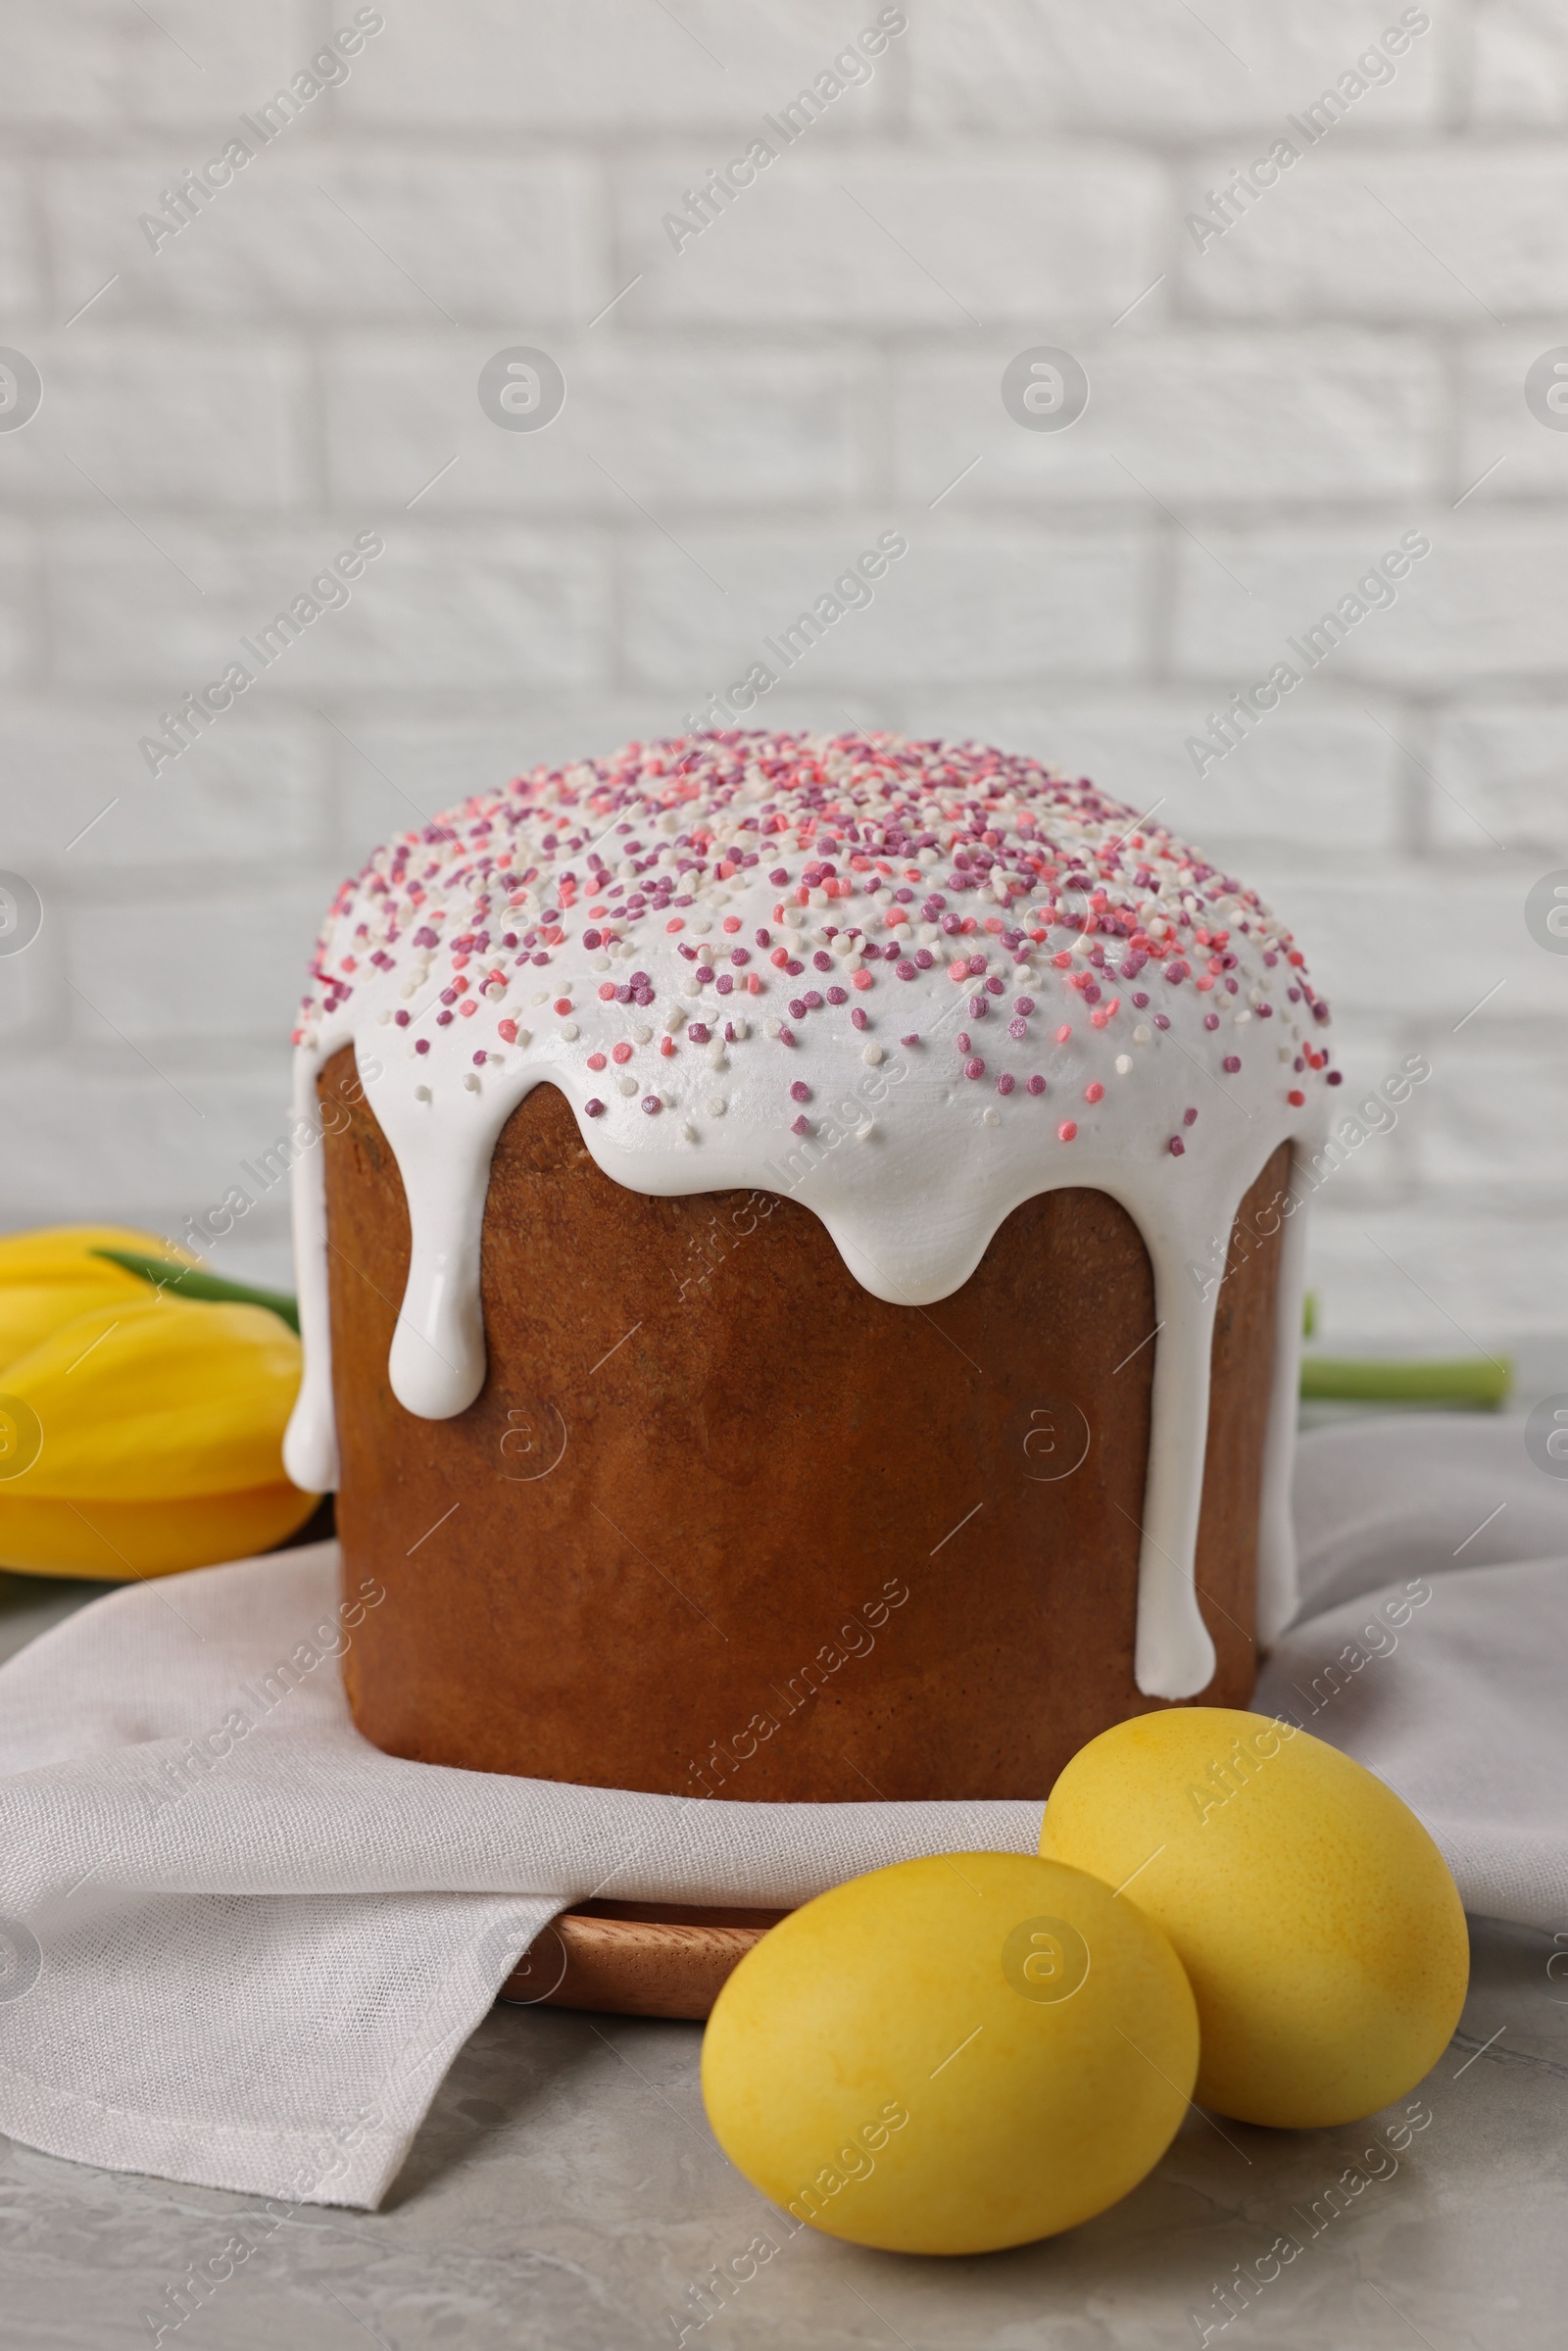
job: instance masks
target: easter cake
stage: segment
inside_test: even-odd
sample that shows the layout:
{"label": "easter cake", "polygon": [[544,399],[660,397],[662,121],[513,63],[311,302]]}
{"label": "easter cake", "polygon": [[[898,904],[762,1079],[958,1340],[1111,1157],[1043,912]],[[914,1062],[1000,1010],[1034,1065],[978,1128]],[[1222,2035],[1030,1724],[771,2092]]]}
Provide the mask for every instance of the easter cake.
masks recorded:
{"label": "easter cake", "polygon": [[344,1662],[354,1719],[373,1743],[408,1758],[564,1781],[745,1800],[1034,1796],[1105,1726],[1173,1700],[1245,1707],[1257,1655],[1294,1605],[1288,1497],[1302,1277],[1292,1153],[1315,1146],[1335,1082],[1300,952],[1252,892],[1089,784],[975,744],[736,732],[654,744],[520,778],[380,849],[328,914],[295,1040],[300,1109],[336,1100],[293,1172],[305,1372],[284,1457],[301,1486],[335,1490],[346,1575],[386,1589]]}

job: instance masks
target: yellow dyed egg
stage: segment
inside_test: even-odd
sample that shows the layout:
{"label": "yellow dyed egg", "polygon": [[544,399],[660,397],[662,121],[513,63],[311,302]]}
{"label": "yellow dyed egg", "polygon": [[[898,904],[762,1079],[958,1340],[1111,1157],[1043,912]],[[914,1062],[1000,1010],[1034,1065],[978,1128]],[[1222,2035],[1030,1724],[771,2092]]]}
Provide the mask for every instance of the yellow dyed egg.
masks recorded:
{"label": "yellow dyed egg", "polygon": [[757,2187],[800,2221],[854,2243],[906,2252],[971,2254],[1030,2241],[1083,2222],[1124,2196],[1155,2164],[1180,2125],[1198,2066],[1198,2031],[1193,1996],[1167,1940],[1140,1911],[1080,1871],[1027,1856],[983,1851],[909,1861],[853,1880],[794,1911],[748,1953],[718,1995],[703,2043],[702,2082],[709,2117],[723,2150]]}
{"label": "yellow dyed egg", "polygon": [[1196,2099],[1239,2120],[1279,2127],[1323,2127],[1364,2118],[1406,2092],[1426,2076],[1453,2033],[1468,1986],[1468,1941],[1460,1898],[1439,1849],[1413,1812],[1380,1780],[1347,1755],[1290,1725],[1251,1712],[1186,1706],[1135,1717],[1097,1737],[1068,1763],[1050,1794],[1041,1852],[1112,1884],[1163,1930],[1184,1965],[1197,2000],[1202,2037]]}

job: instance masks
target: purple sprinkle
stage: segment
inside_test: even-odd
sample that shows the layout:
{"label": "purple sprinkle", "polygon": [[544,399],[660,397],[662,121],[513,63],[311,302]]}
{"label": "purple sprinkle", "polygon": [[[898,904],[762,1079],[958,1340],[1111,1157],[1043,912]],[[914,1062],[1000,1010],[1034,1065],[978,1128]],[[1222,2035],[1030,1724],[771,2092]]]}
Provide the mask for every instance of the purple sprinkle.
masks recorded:
{"label": "purple sprinkle", "polygon": [[1190,1128],[1196,1121],[1199,1113],[1196,1107],[1188,1106],[1183,1110],[1183,1125]]}
{"label": "purple sprinkle", "polygon": [[772,870],[768,877],[770,883],[775,886],[781,886],[787,883],[789,878],[787,869],[780,867]]}
{"label": "purple sprinkle", "polygon": [[1156,1012],[1152,1017],[1154,1026],[1161,1030],[1168,1030],[1170,1026],[1169,1016]]}
{"label": "purple sprinkle", "polygon": [[916,950],[913,958],[917,966],[922,970],[926,970],[932,967],[934,959],[929,950],[923,947]]}
{"label": "purple sprinkle", "polygon": [[1213,1031],[1219,1027],[1219,1016],[1212,1011],[1204,1015],[1203,1027],[1208,1031]]}
{"label": "purple sprinkle", "polygon": [[792,1031],[786,1027],[780,1029],[779,1036],[779,1042],[787,1047],[795,1047],[796,1039]]}
{"label": "purple sprinkle", "polygon": [[711,964],[705,962],[700,962],[695,975],[699,985],[704,985],[712,980],[714,974]]}
{"label": "purple sprinkle", "polygon": [[830,971],[833,967],[831,955],[827,952],[818,950],[811,957],[813,968],[819,972]]}
{"label": "purple sprinkle", "polygon": [[409,1025],[411,1016],[407,1009],[399,1009],[394,1016],[396,1025],[403,1027]]}
{"label": "purple sprinkle", "polygon": [[984,955],[972,955],[968,960],[968,970],[971,975],[978,976],[985,972],[987,959]]}
{"label": "purple sprinkle", "polygon": [[413,944],[418,948],[434,948],[439,944],[437,933],[427,925],[423,925],[415,933]]}
{"label": "purple sprinkle", "polygon": [[1147,993],[1139,992],[1133,995],[1132,1001],[1135,1007],[1141,1010],[1148,1006],[1150,999]]}
{"label": "purple sprinkle", "polygon": [[452,1021],[454,1016],[450,1009],[443,1009],[437,1016],[437,1025],[449,1025]]}
{"label": "purple sprinkle", "polygon": [[770,933],[765,927],[760,927],[755,934],[757,945],[764,949],[769,948],[771,944]]}
{"label": "purple sprinkle", "polygon": [[792,1122],[790,1131],[799,1136],[809,1134],[811,1130],[811,1122],[802,1113]]}
{"label": "purple sprinkle", "polygon": [[1022,1017],[1015,1017],[1008,1023],[1008,1033],[1012,1038],[1020,1040],[1025,1038],[1028,1034],[1027,1023]]}
{"label": "purple sprinkle", "polygon": [[804,963],[797,958],[791,958],[784,967],[788,975],[793,978],[800,977],[804,969]]}
{"label": "purple sprinkle", "polygon": [[1242,1065],[1240,1056],[1233,1054],[1225,1056],[1221,1066],[1227,1074],[1235,1074],[1239,1072]]}
{"label": "purple sprinkle", "polygon": [[584,1104],[585,1114],[591,1117],[597,1117],[603,1113],[605,1106],[604,1102],[597,1098],[592,1098]]}
{"label": "purple sprinkle", "polygon": [[420,1039],[416,1041],[416,1053],[423,1054],[429,1053],[430,1045],[428,1039]]}
{"label": "purple sprinkle", "polygon": [[615,987],[614,1001],[621,1004],[629,1004],[632,1000],[632,991],[629,983],[621,983]]}
{"label": "purple sprinkle", "polygon": [[1030,1094],[1037,1097],[1045,1094],[1047,1090],[1047,1082],[1043,1076],[1036,1074],[1030,1077],[1027,1082],[1027,1089]]}
{"label": "purple sprinkle", "polygon": [[473,1065],[477,1067],[483,1067],[487,1058],[486,1051],[480,1050],[474,1052],[471,1057]]}
{"label": "purple sprinkle", "polygon": [[440,994],[440,1003],[449,1005],[456,1002],[462,992],[460,988],[454,985],[442,990]]}
{"label": "purple sprinkle", "polygon": [[1185,1146],[1180,1136],[1172,1136],[1168,1143],[1168,1149],[1170,1153],[1177,1156],[1184,1155]]}
{"label": "purple sprinkle", "polygon": [[735,983],[731,974],[725,973],[719,976],[716,982],[716,992],[722,996],[733,992]]}
{"label": "purple sprinkle", "polygon": [[689,1024],[687,1035],[692,1042],[702,1046],[710,1040],[710,1031],[706,1024],[698,1022]]}
{"label": "purple sprinkle", "polygon": [[918,1046],[920,1042],[919,1035],[915,1033],[901,1038],[900,1043],[906,1048],[913,1048]]}
{"label": "purple sprinkle", "polygon": [[532,955],[530,961],[535,966],[543,966],[548,965],[550,958],[548,953],[539,952]]}
{"label": "purple sprinkle", "polygon": [[964,1062],[964,1074],[967,1079],[976,1080],[983,1076],[985,1071],[985,1063],[982,1057],[972,1056]]}
{"label": "purple sprinkle", "polygon": [[971,1017],[978,1018],[987,1017],[990,1009],[988,1000],[982,995],[969,998],[968,1008]]}
{"label": "purple sprinkle", "polygon": [[848,1001],[848,993],[842,986],[832,986],[826,992],[827,1002],[831,1004],[840,1005]]}
{"label": "purple sprinkle", "polygon": [[997,1091],[1004,1097],[1008,1096],[1014,1090],[1015,1080],[1011,1074],[1005,1073],[998,1079]]}
{"label": "purple sprinkle", "polygon": [[802,1019],[806,1017],[808,1008],[804,999],[791,1000],[788,1007],[792,1018]]}
{"label": "purple sprinkle", "polygon": [[808,990],[804,1002],[808,1011],[822,1008],[823,1000],[820,994],[813,990]]}
{"label": "purple sprinkle", "polygon": [[751,952],[743,947],[738,947],[731,950],[731,961],[733,965],[743,966],[749,963],[751,959]]}
{"label": "purple sprinkle", "polygon": [[868,1024],[868,1015],[857,1005],[852,1011],[851,1015],[852,1025],[858,1030],[863,1030]]}
{"label": "purple sprinkle", "polygon": [[971,1040],[967,1032],[958,1032],[955,1040],[956,1049],[962,1053],[967,1053],[971,1048]]}
{"label": "purple sprinkle", "polygon": [[1004,983],[999,976],[992,976],[985,981],[986,990],[993,995],[1000,996],[1004,992]]}
{"label": "purple sprinkle", "polygon": [[602,943],[602,934],[596,929],[591,928],[584,931],[582,938],[582,945],[589,950],[598,949]]}
{"label": "purple sprinkle", "polygon": [[643,1099],[640,1105],[643,1111],[649,1115],[657,1115],[662,1110],[662,1104],[660,1096],[651,1094]]}
{"label": "purple sprinkle", "polygon": [[1102,991],[1097,981],[1088,980],[1081,991],[1085,1003],[1091,1005],[1098,1004],[1102,997]]}
{"label": "purple sprinkle", "polygon": [[790,1088],[791,1099],[798,1102],[805,1102],[810,1099],[810,1089],[805,1082],[800,1080],[793,1082]]}
{"label": "purple sprinkle", "polygon": [[1338,1070],[1332,1070],[1327,1073],[1326,1083],[1331,1086],[1338,1086],[1343,1083],[1343,1073]]}
{"label": "purple sprinkle", "polygon": [[1014,1008],[1015,1013],[1021,1017],[1027,1018],[1035,1009],[1035,1000],[1023,994],[1015,1000]]}

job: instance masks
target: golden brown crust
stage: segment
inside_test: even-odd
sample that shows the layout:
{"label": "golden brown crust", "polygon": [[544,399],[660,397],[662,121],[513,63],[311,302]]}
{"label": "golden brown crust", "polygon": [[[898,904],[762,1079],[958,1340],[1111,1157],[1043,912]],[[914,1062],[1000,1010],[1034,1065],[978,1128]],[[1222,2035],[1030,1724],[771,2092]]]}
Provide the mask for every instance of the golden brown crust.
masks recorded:
{"label": "golden brown crust", "polygon": [[[386,1363],[410,1250],[403,1186],[344,1049],[321,1073],[350,1114],[325,1132],[334,1389],[343,1468],[337,1514],[349,1583],[373,1574],[387,1590],[345,1659],[355,1721],[374,1743],[401,1756],[532,1777],[750,1800],[1039,1796],[1088,1737],[1154,1703],[1137,1692],[1131,1662],[1153,1347],[1152,1273],[1137,1228],[1108,1197],[1082,1189],[1041,1196],[1013,1211],[961,1290],[929,1309],[887,1305],[855,1282],[819,1222],[797,1202],[760,1193],[651,1199],[616,1186],[593,1165],[561,1092],[543,1084],[511,1115],[493,1160],[481,1261],[489,1374],[474,1405],[444,1423],[415,1419],[391,1397]],[[1255,1531],[1274,1342],[1278,1238],[1233,1249],[1220,1302],[1197,1578],[1220,1665],[1201,1701],[1244,1706],[1251,1696]],[[1287,1180],[1284,1145],[1243,1203],[1246,1224]]]}

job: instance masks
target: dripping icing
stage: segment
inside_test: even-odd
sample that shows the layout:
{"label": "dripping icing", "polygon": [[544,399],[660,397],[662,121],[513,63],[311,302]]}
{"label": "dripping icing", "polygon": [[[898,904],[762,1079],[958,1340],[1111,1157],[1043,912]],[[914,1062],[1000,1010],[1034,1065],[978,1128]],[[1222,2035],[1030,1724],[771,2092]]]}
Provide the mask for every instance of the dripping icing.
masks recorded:
{"label": "dripping icing", "polygon": [[[340,893],[322,933],[296,1039],[296,1109],[309,1114],[321,1065],[347,1044],[406,1186],[414,1249],[388,1368],[394,1394],[420,1418],[449,1418],[475,1399],[486,1370],[477,1276],[489,1163],[506,1119],[538,1082],[561,1087],[600,1170],[625,1188],[660,1197],[747,1188],[787,1192],[819,1216],[856,1280],[888,1302],[925,1306],[962,1286],[1013,1206],[1065,1185],[1106,1191],[1138,1224],[1153,1267],[1156,1333],[1134,1669],[1146,1694],[1192,1696],[1214,1671],[1193,1582],[1219,1263],[1241,1200],[1279,1143],[1314,1141],[1326,1120],[1325,1018],[1294,944],[1253,896],[1152,823],[1029,760],[970,746],[735,733],[685,739],[531,775],[390,844]],[[317,1491],[335,1485],[322,1169],[315,1151],[295,1161],[295,1222],[306,1370],[284,1449],[290,1476]],[[1289,1618],[1294,1583],[1287,1506],[1301,1284],[1300,1215],[1290,1215],[1283,1253],[1259,1543],[1259,1623],[1265,1641]]]}

